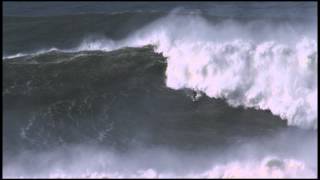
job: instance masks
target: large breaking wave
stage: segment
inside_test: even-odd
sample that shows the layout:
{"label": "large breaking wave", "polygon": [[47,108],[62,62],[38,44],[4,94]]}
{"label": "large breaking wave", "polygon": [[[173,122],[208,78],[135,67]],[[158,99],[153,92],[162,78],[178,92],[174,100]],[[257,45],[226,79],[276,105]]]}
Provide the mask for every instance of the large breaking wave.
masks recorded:
{"label": "large breaking wave", "polygon": [[[31,55],[31,56],[53,51],[62,51],[67,52],[95,50],[109,51],[129,46],[134,47],[149,45],[154,45],[154,50],[167,58],[166,84],[169,88],[176,89],[188,88],[215,98],[223,98],[232,106],[241,106],[265,110],[269,110],[275,115],[287,120],[288,125],[317,129],[317,50],[316,33],[313,27],[308,31],[297,24],[284,22],[260,21],[239,22],[231,20],[213,23],[196,13],[181,16],[176,11],[169,15],[160,19],[137,31],[122,40],[102,39],[94,40],[87,38],[77,48],[65,50],[54,48],[47,50],[42,50]],[[7,59],[30,55],[21,53],[3,58]]]}
{"label": "large breaking wave", "polygon": [[[4,177],[87,178],[238,178],[244,177],[281,178],[317,177],[317,129],[317,112],[317,22],[312,20],[258,17],[238,18],[215,17],[197,12],[191,13],[177,10],[164,17],[162,13],[136,13],[67,15],[54,17],[5,17],[5,43],[3,96],[4,100]],[[286,120],[288,125],[311,129],[306,131],[295,127],[286,127]],[[29,28],[35,30],[24,37]],[[63,28],[71,23],[71,28]],[[101,37],[99,32],[107,34]],[[71,33],[75,28],[77,32]],[[257,111],[253,109],[272,112]]]}

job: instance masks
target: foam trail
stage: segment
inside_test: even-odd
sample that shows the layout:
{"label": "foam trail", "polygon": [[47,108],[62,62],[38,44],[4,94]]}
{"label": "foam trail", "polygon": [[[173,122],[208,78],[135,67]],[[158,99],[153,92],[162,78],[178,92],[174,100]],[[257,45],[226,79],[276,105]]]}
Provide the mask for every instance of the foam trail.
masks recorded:
{"label": "foam trail", "polygon": [[229,20],[214,24],[209,22],[198,14],[180,15],[174,13],[160,19],[132,34],[127,38],[116,42],[109,39],[92,41],[86,40],[78,47],[68,51],[75,52],[89,50],[96,50],[109,51],[129,46],[138,47],[151,44],[156,46],[155,51],[161,53],[167,58],[166,84],[169,88],[176,89],[187,88],[203,92],[208,96],[214,98],[223,98],[232,106],[241,106],[265,110],[269,110],[275,115],[287,120],[288,125],[317,129],[317,54],[316,29],[312,24],[305,30],[298,25],[292,25],[285,23],[276,25],[260,21],[242,24],[235,21]]}

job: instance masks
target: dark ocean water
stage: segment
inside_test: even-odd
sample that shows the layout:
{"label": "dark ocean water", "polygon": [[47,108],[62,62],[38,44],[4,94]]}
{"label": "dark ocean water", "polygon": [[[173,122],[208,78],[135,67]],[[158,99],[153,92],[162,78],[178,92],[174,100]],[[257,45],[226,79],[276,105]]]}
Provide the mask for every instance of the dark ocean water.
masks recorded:
{"label": "dark ocean water", "polygon": [[310,2],[154,2],[4,2],[3,27],[3,167],[4,177],[212,177],[317,177],[317,3]]}

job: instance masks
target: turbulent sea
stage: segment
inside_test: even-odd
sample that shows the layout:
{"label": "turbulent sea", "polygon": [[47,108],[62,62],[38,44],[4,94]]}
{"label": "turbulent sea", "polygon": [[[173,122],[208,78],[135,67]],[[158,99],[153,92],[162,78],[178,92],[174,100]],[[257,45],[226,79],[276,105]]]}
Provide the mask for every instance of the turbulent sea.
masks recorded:
{"label": "turbulent sea", "polygon": [[251,177],[304,178],[317,178],[318,95],[317,8],[317,2],[178,2],[14,2],[5,2],[3,20],[3,176],[23,178],[225,178]]}

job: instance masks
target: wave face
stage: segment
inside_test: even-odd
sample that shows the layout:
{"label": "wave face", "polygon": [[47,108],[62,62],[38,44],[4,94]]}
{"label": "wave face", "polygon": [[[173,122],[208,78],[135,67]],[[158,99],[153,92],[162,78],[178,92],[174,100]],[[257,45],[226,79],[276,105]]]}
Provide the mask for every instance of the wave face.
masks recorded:
{"label": "wave face", "polygon": [[[4,87],[3,91],[4,105],[4,117],[11,120],[5,122],[5,145],[12,151],[23,149],[45,149],[70,143],[79,143],[86,139],[91,142],[125,150],[136,145],[136,141],[151,144],[158,144],[175,146],[187,149],[199,149],[205,144],[213,144],[228,145],[241,142],[232,136],[233,132],[238,132],[238,137],[249,138],[248,134],[244,129],[249,126],[253,128],[251,132],[253,137],[271,133],[285,127],[285,122],[280,121],[278,117],[273,116],[267,112],[256,111],[251,109],[243,112],[242,108],[233,108],[222,101],[215,101],[207,97],[201,97],[198,102],[192,102],[193,92],[188,90],[174,91],[165,86],[166,60],[162,55],[154,52],[151,46],[140,48],[126,48],[109,52],[99,51],[63,52],[53,51],[39,55],[25,56],[4,61]],[[227,112],[237,116],[231,116],[223,112]],[[230,122],[236,126],[228,127]],[[193,108],[199,109],[193,112]],[[177,134],[176,127],[180,133]],[[167,139],[172,136],[176,138]]]}

